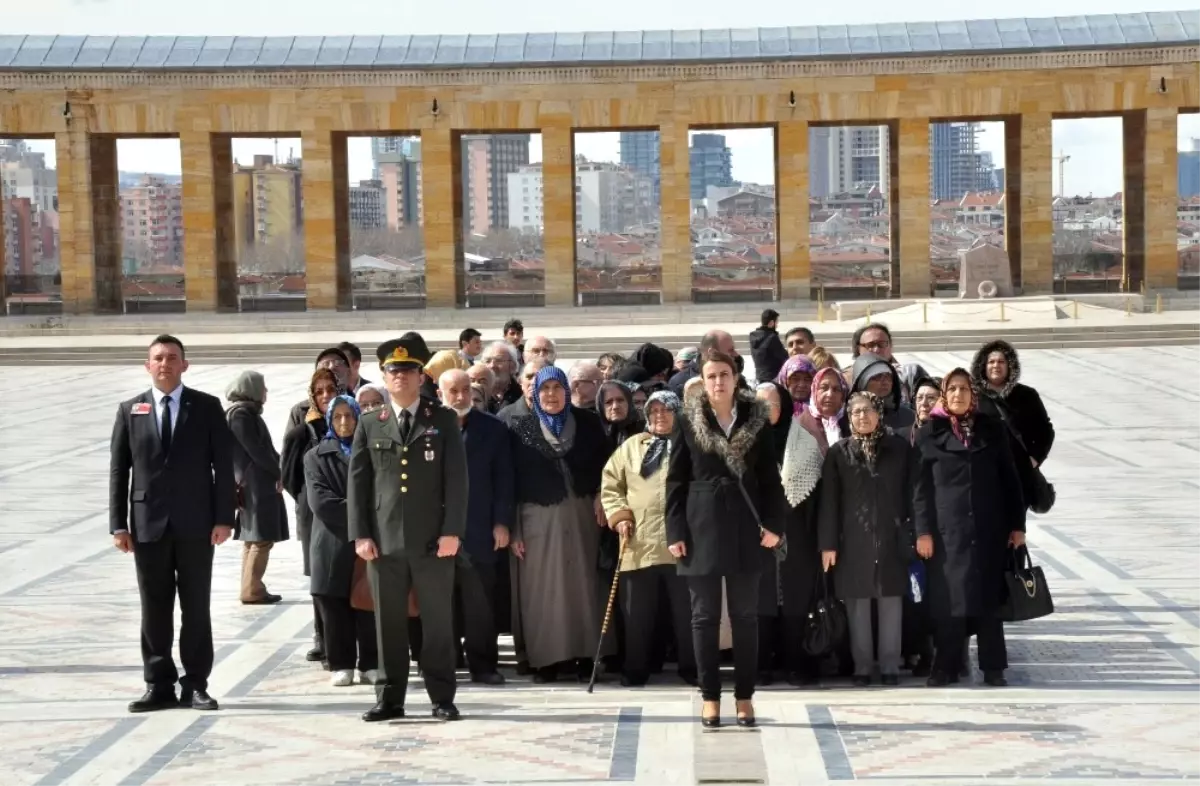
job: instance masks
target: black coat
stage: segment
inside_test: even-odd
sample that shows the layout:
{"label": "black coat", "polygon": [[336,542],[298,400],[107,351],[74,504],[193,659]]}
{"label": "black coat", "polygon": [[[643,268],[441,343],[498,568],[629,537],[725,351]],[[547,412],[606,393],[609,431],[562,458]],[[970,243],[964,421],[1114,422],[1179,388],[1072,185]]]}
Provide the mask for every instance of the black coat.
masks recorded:
{"label": "black coat", "polygon": [[302,544],[303,570],[305,576],[310,575],[310,545],[312,522],[312,514],[305,489],[304,456],[321,441],[327,431],[326,421],[322,420],[315,420],[309,423],[301,423],[288,431],[284,437],[281,461],[282,477],[284,488],[295,500],[295,513],[297,534]]}
{"label": "black coat", "polygon": [[324,439],[304,456],[303,465],[307,505],[312,514],[311,537],[309,546],[310,572],[310,592],[315,595],[349,598],[350,593],[355,556],[355,543],[348,537],[347,484],[350,457],[344,455],[336,439]]}
{"label": "black coat", "polygon": [[494,548],[493,526],[502,525],[512,531],[514,520],[514,474],[509,432],[506,426],[495,417],[473,410],[466,418],[463,436],[465,445],[468,475],[468,500],[466,533],[463,546],[474,563],[494,564],[500,555]]}
{"label": "black coat", "polygon": [[841,599],[857,599],[904,596],[908,586],[908,564],[912,555],[911,517],[914,462],[910,443],[903,437],[888,432],[878,440],[875,469],[869,468],[854,439],[843,439],[828,449],[822,471],[818,537],[820,550],[838,552],[833,572],[836,594]]}
{"label": "black coat", "polygon": [[787,353],[777,331],[773,328],[761,326],[749,334],[749,342],[754,363],[757,382],[769,382],[775,379],[788,357]]}
{"label": "black coat", "polygon": [[1003,576],[1007,560],[1007,541],[1012,531],[1024,531],[1026,510],[1009,440],[998,421],[977,413],[969,449],[954,435],[948,418],[934,417],[920,428],[917,435],[918,467],[913,500],[914,526],[917,535],[932,534],[935,552],[927,564],[927,595],[934,618],[984,616],[995,611],[1007,598]]}
{"label": "black coat", "polygon": [[[761,572],[763,553],[759,524],[777,534],[784,534],[787,505],[781,483],[766,407],[749,394],[739,394],[735,403],[737,416],[731,436],[727,438],[702,395],[685,404],[681,436],[672,447],[667,479],[666,494],[668,543],[685,542],[687,553],[677,568],[681,575],[735,575]],[[739,490],[739,476],[747,494]],[[748,509],[746,495],[756,510]]]}
{"label": "black coat", "polygon": [[821,571],[819,552],[817,548],[817,516],[821,485],[820,481],[805,500],[795,507],[789,507],[785,519],[785,531],[788,545],[786,559],[780,562],[772,551],[763,548],[759,611],[760,615],[775,616],[782,606],[782,613],[788,617],[805,617],[810,610],[817,580]]}
{"label": "black coat", "polygon": [[273,444],[269,430],[261,415],[261,406],[245,402],[234,404],[226,413],[233,440],[233,459],[235,479],[241,491],[241,506],[237,513],[235,534],[238,539],[249,542],[281,542],[289,539],[287,515],[282,493],[278,490],[281,476],[281,459]]}
{"label": "black coat", "polygon": [[571,448],[561,458],[542,434],[540,421],[536,413],[513,418],[510,422],[512,461],[515,472],[515,503],[551,506],[561,503],[572,494],[578,497],[594,496],[599,493],[603,469],[610,453],[601,420],[595,412],[569,405],[575,426]]}

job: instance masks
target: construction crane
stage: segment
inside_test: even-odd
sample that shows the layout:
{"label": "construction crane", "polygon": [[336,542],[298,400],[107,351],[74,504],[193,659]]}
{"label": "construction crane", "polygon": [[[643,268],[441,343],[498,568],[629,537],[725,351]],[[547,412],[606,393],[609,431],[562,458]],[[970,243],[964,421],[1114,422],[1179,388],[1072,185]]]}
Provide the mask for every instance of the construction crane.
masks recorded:
{"label": "construction crane", "polygon": [[1058,164],[1059,184],[1059,197],[1065,196],[1064,176],[1065,170],[1065,164],[1070,161],[1071,156],[1064,154],[1061,149],[1059,155],[1052,158]]}

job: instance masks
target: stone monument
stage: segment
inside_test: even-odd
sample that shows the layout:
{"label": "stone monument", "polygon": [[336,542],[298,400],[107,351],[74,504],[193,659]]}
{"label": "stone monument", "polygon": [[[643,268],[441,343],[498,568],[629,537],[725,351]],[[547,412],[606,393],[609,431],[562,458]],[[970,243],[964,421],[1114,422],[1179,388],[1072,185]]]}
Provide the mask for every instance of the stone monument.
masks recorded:
{"label": "stone monument", "polygon": [[[960,252],[960,269],[959,298],[1004,297],[1014,296],[1010,263],[1007,251],[978,238],[970,248]],[[991,282],[995,287],[989,286],[984,282]]]}

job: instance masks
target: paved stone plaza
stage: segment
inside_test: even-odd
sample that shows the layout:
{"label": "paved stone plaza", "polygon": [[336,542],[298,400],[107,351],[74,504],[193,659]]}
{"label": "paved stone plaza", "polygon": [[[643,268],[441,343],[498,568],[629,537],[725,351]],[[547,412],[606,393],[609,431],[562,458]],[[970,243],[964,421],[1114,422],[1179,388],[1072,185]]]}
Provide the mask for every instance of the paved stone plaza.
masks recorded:
{"label": "paved stone plaza", "polygon": [[[1060,492],[1056,511],[1030,523],[1030,544],[1054,591],[1057,615],[1009,628],[1010,689],[975,686],[930,690],[911,678],[899,689],[852,689],[840,683],[814,690],[763,689],[756,700],[761,729],[699,731],[697,695],[669,678],[640,691],[604,684],[591,696],[574,684],[540,688],[512,675],[504,690],[463,685],[458,700],[466,720],[445,725],[426,719],[427,702],[419,684],[410,691],[410,721],[368,726],[357,717],[373,700],[369,687],[331,688],[326,674],[303,660],[311,638],[310,607],[296,540],[277,548],[266,579],[286,600],[274,608],[238,605],[239,544],[218,549],[213,598],[216,664],[210,688],[224,708],[214,715],[182,710],[131,717],[124,706],[142,691],[138,636],[138,603],[132,558],[112,549],[107,533],[107,447],[116,403],[149,386],[141,368],[3,368],[0,383],[8,405],[0,418],[6,438],[0,468],[0,761],[4,785],[47,784],[241,784],[590,783],[595,782],[804,784],[857,779],[892,783],[1022,783],[1045,779],[1076,784],[1164,782],[1200,778],[1200,393],[1197,389],[1200,347],[1026,352],[1023,379],[1041,390],[1059,435],[1046,471]],[[300,365],[263,366],[270,392],[266,419],[279,439],[289,406],[301,397],[310,369]],[[184,379],[190,386],[220,394],[238,368],[197,366]],[[966,353],[905,354],[938,373],[971,360]]]}

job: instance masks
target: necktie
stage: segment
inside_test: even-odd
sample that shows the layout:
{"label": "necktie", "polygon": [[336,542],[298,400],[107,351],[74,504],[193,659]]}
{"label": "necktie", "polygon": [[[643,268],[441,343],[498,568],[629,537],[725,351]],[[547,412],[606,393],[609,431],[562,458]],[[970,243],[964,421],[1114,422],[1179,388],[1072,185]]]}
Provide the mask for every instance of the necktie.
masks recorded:
{"label": "necktie", "polygon": [[170,404],[172,399],[168,396],[162,399],[161,430],[161,445],[164,453],[169,453],[172,440],[172,424]]}
{"label": "necktie", "polygon": [[406,442],[410,434],[412,416],[410,411],[406,409],[401,411],[400,431],[402,440]]}

